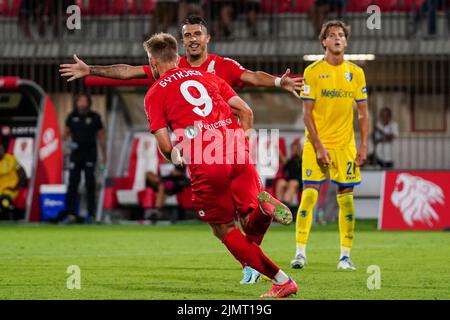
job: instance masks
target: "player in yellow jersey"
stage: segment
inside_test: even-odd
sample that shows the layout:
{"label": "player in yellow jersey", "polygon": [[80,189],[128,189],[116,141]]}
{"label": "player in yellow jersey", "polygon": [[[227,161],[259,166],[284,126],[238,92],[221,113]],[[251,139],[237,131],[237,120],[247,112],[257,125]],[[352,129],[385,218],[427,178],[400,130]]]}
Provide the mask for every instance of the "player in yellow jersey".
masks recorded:
{"label": "player in yellow jersey", "polygon": [[12,212],[13,206],[13,202],[18,195],[19,189],[21,186],[25,185],[26,181],[26,174],[24,170],[16,160],[14,156],[5,152],[3,145],[0,144],[0,213]]}
{"label": "player in yellow jersey", "polygon": [[[302,169],[303,190],[301,202],[297,213],[296,230],[296,256],[291,262],[292,268],[303,268],[306,263],[306,246],[312,222],[313,209],[317,201],[320,185],[326,181],[326,175],[328,170],[332,182],[337,185],[338,191],[337,200],[339,208],[340,256],[337,268],[355,270],[354,266],[350,259],[350,252],[354,235],[355,219],[355,213],[353,197],[353,187],[361,183],[360,168],[365,162],[367,157],[367,145],[369,122],[367,99],[367,92],[364,73],[360,67],[344,59],[344,54],[349,34],[349,27],[340,21],[329,21],[324,24],[319,37],[325,52],[324,58],[308,66],[304,72],[305,84],[301,97],[303,101],[303,106],[306,136],[304,147]],[[353,125],[354,102],[357,106],[361,141],[360,146],[356,148]]]}

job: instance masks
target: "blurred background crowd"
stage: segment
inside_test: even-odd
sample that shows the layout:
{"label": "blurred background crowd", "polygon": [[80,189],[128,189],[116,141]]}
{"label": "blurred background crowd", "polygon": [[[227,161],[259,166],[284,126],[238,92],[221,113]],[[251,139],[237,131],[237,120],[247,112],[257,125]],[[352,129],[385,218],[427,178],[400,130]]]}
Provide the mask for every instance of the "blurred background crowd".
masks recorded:
{"label": "blurred background crowd", "polygon": [[[258,19],[260,15],[282,14],[307,14],[314,31],[318,33],[323,22],[331,16],[342,19],[359,12],[365,12],[371,4],[377,5],[383,13],[406,13],[409,35],[417,33],[421,23],[426,21],[428,35],[436,35],[438,31],[437,17],[439,12],[445,13],[447,20],[447,32],[450,31],[450,7],[447,0],[318,0],[170,0],[0,0],[0,16],[17,16],[23,35],[29,38],[33,36],[32,29],[36,29],[36,36],[44,37],[47,32],[57,37],[63,29],[66,15],[66,8],[72,5],[77,5],[81,10],[81,14],[87,17],[102,17],[113,16],[122,19],[132,18],[138,16],[152,16],[151,22],[147,29],[142,31],[142,35],[152,34],[158,31],[170,31],[171,27],[179,25],[180,21],[189,14],[195,14],[203,16],[212,22],[211,34],[217,38],[231,39],[236,33],[236,20],[244,19],[248,37],[254,37],[261,36],[258,26]],[[31,28],[34,23],[37,28]],[[275,26],[269,29],[274,30]]]}

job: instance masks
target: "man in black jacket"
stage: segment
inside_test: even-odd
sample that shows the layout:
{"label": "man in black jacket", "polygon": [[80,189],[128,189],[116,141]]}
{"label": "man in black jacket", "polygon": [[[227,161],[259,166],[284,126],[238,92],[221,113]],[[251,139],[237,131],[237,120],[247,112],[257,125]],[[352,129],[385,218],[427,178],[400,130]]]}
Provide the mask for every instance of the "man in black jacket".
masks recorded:
{"label": "man in black jacket", "polygon": [[103,162],[106,163],[106,136],[104,127],[99,114],[91,110],[92,101],[90,96],[86,94],[81,94],[76,97],[74,101],[74,110],[70,113],[66,119],[66,125],[63,137],[64,141],[71,137],[70,149],[71,147],[69,182],[66,205],[66,211],[71,222],[75,220],[76,205],[78,194],[78,188],[80,181],[81,171],[84,171],[87,199],[87,213],[86,222],[92,222],[95,214],[95,198],[96,186],[95,171],[97,160],[97,139],[99,140],[103,156]]}

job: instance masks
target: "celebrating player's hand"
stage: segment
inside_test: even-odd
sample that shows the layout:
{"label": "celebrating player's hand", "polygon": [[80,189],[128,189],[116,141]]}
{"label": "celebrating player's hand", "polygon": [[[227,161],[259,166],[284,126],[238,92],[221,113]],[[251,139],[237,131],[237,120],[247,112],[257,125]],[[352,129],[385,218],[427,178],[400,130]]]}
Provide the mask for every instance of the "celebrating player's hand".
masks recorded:
{"label": "celebrating player's hand", "polygon": [[73,57],[76,63],[72,64],[61,64],[60,67],[59,71],[62,77],[69,77],[67,80],[68,82],[72,81],[76,79],[82,78],[90,74],[90,70],[89,66],[80,59],[78,58],[76,54],[74,54]]}
{"label": "celebrating player's hand", "polygon": [[330,165],[331,161],[331,158],[328,152],[324,146],[323,145],[319,147],[316,149],[317,160],[320,166],[326,166]]}
{"label": "celebrating player's hand", "polygon": [[355,162],[356,165],[359,166],[363,166],[365,163],[367,159],[367,147],[366,147],[362,145],[358,148],[356,157]]}
{"label": "celebrating player's hand", "polygon": [[177,147],[173,147],[171,153],[171,159],[170,159],[173,164],[179,166],[184,166],[184,162],[180,151]]}
{"label": "celebrating player's hand", "polygon": [[289,77],[290,71],[289,67],[281,78],[281,82],[280,84],[283,89],[292,93],[298,98],[300,98],[298,92],[301,92],[303,89],[304,81],[303,77],[299,77],[293,78]]}

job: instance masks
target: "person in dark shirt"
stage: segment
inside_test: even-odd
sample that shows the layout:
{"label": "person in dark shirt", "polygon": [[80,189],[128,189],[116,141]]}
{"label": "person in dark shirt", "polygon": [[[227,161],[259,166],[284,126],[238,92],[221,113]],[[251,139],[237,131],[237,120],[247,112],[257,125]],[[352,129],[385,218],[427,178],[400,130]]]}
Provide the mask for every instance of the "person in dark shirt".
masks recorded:
{"label": "person in dark shirt", "polygon": [[279,179],[276,185],[276,197],[286,204],[291,205],[294,197],[297,193],[301,191],[302,185],[301,171],[302,163],[302,148],[301,143],[299,138],[296,138],[291,145],[291,154],[290,158],[286,160],[283,164],[283,178]]}
{"label": "person in dark shirt", "polygon": [[71,137],[70,147],[71,151],[70,160],[70,166],[69,183],[66,204],[66,211],[70,219],[74,222],[78,192],[78,188],[80,181],[81,171],[84,171],[86,191],[87,195],[87,213],[86,222],[92,222],[95,214],[95,198],[96,186],[95,171],[97,160],[97,139],[99,140],[103,156],[103,163],[106,163],[106,136],[104,127],[99,114],[91,110],[92,101],[90,96],[86,94],[82,94],[75,97],[74,104],[74,109],[68,116],[65,123],[66,125],[63,137],[64,141]]}
{"label": "person in dark shirt", "polygon": [[186,174],[186,166],[174,166],[169,175],[163,177],[150,171],[146,172],[146,186],[151,188],[155,192],[157,193],[154,208],[150,210],[145,214],[144,219],[150,219],[152,223],[156,223],[157,219],[163,214],[162,211],[166,198],[166,196],[170,196],[175,195],[183,191],[184,188],[190,186],[190,181]]}

